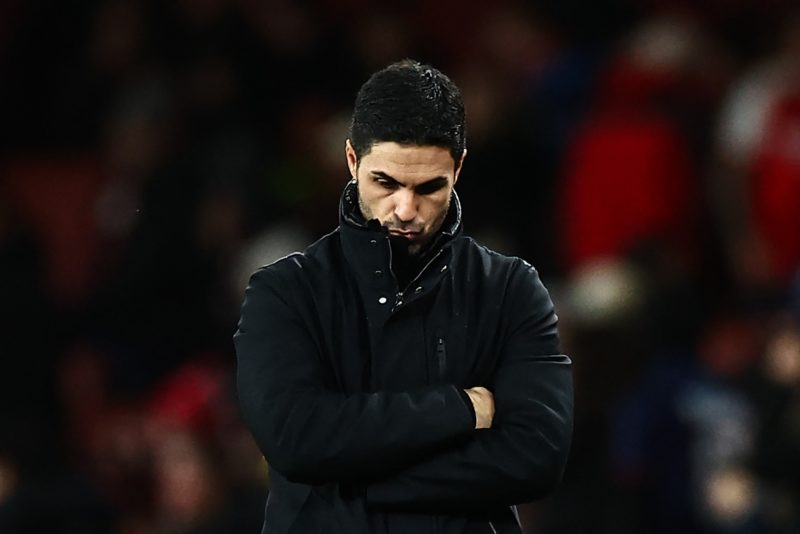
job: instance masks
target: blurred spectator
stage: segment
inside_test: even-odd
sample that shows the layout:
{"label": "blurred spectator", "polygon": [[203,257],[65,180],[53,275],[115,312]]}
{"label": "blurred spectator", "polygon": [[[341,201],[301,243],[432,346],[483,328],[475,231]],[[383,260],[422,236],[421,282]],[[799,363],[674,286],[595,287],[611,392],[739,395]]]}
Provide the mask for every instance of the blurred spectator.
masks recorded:
{"label": "blurred spectator", "polygon": [[764,497],[764,507],[771,528],[776,532],[792,532],[800,528],[800,510],[797,505],[800,500],[800,459],[797,454],[800,443],[800,329],[797,316],[777,314],[769,322],[761,367],[751,391],[761,424],[756,435],[753,463]]}
{"label": "blurred spectator", "polygon": [[755,227],[764,246],[768,272],[777,288],[786,287],[800,271],[800,219],[797,215],[800,211],[800,76],[794,92],[777,100],[769,113],[763,142],[753,170],[752,205]]}
{"label": "blurred spectator", "polygon": [[95,264],[99,255],[99,244],[90,207],[103,180],[96,162],[91,158],[71,156],[66,157],[37,155],[26,158],[21,158],[6,168],[6,193],[18,212],[20,217],[35,230],[42,243],[47,274],[46,289],[63,307],[78,307],[85,302],[91,290]]}
{"label": "blurred spectator", "polygon": [[[242,502],[249,503],[254,499],[237,502],[234,497],[241,498],[251,480],[238,480],[232,477],[238,471],[230,469],[222,453],[224,441],[234,438],[237,430],[233,420],[235,411],[225,375],[222,370],[208,365],[189,364],[167,379],[154,393],[151,400],[148,425],[149,445],[153,461],[153,477],[155,502],[153,532],[209,533],[257,530],[261,517],[242,507]],[[247,452],[258,458],[257,448]],[[258,491],[256,497],[263,497],[263,493]]]}
{"label": "blurred spectator", "polygon": [[668,105],[680,96],[684,80],[682,66],[689,56],[698,53],[690,29],[676,21],[668,19],[645,25],[634,37],[631,44],[612,64],[599,89],[599,98],[592,113],[580,127],[566,156],[558,217],[562,224],[562,248],[565,267],[569,272],[594,259],[626,257],[640,249],[660,248],[678,265],[686,266],[695,261],[700,187],[697,181],[698,167],[677,122]]}
{"label": "blurred spectator", "polygon": [[800,83],[800,71],[796,59],[800,50],[800,14],[794,12],[783,20],[778,45],[767,57],[748,67],[731,87],[722,108],[718,133],[718,157],[713,190],[716,203],[716,212],[721,224],[733,273],[740,284],[748,288],[783,289],[800,264],[799,233],[794,214],[797,209],[797,102]]}
{"label": "blurred spectator", "polygon": [[[699,363],[690,355],[671,354],[656,355],[634,388],[617,406],[612,439],[612,476],[638,512],[632,520],[632,532],[687,532],[698,531],[743,532],[760,531],[734,528],[755,521],[757,498],[752,487],[753,474],[743,469],[754,450],[753,438],[757,423],[751,404],[737,385],[752,364],[755,354],[755,331],[746,319],[722,317],[708,325],[699,347]],[[734,504],[729,503],[728,492],[745,483],[751,488]]]}

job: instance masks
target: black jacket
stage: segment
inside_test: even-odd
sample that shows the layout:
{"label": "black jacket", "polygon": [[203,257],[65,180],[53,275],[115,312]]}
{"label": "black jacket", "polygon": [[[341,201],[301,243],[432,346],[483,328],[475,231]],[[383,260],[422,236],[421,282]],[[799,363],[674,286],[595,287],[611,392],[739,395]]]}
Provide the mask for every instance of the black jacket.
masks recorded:
{"label": "black jacket", "polygon": [[[564,469],[572,433],[573,390],[570,359],[561,354],[553,305],[535,270],[526,261],[494,253],[461,234],[460,205],[455,194],[441,233],[417,275],[406,288],[399,288],[393,273],[389,234],[374,221],[365,224],[359,217],[354,184],[347,185],[340,204],[340,227],[300,253],[291,255],[255,272],[248,286],[236,339],[238,392],[244,418],[270,465],[271,488],[265,515],[264,533],[415,533],[520,532],[512,505],[543,497],[555,487]],[[491,430],[475,430],[475,415],[463,389],[481,384],[494,392],[496,412]]]}

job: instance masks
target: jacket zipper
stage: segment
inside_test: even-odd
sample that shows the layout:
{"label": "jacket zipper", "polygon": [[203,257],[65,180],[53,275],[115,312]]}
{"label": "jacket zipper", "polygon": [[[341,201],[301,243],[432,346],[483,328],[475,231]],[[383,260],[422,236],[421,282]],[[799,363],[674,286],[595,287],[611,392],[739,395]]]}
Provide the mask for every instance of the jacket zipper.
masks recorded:
{"label": "jacket zipper", "polygon": [[444,249],[440,249],[425,265],[413,279],[408,283],[404,291],[412,286],[420,279],[422,275],[427,269],[442,253]]}
{"label": "jacket zipper", "polygon": [[436,352],[437,356],[438,370],[439,378],[443,378],[445,373],[446,365],[446,347],[444,338],[442,335],[441,331],[437,331],[437,343]]}
{"label": "jacket zipper", "polygon": [[[405,291],[416,283],[427,269],[441,254],[443,250],[441,249],[430,259],[414,278],[407,285],[404,290],[400,290],[398,282],[392,266],[393,259],[391,246],[389,246],[389,260],[390,270],[395,283],[395,287],[398,287],[398,291],[395,296],[395,300],[392,311],[396,310],[403,304],[405,293]],[[388,237],[386,237],[387,241]]]}
{"label": "jacket zipper", "polygon": [[[389,270],[395,283],[395,287],[398,291],[395,295],[395,300],[392,309],[393,313],[403,302],[403,292],[399,290],[399,283],[393,269],[393,256],[391,244],[390,243],[388,247],[389,261]],[[388,235],[385,239],[388,241],[389,240]]]}

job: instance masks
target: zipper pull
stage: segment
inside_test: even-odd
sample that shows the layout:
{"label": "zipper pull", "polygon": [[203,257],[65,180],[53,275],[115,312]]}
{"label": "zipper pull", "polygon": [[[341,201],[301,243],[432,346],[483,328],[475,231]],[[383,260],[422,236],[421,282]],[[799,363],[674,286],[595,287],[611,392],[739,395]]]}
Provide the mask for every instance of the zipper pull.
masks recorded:
{"label": "zipper pull", "polygon": [[438,364],[439,376],[441,379],[444,375],[446,366],[446,350],[444,338],[440,334],[437,337],[437,346],[436,351]]}

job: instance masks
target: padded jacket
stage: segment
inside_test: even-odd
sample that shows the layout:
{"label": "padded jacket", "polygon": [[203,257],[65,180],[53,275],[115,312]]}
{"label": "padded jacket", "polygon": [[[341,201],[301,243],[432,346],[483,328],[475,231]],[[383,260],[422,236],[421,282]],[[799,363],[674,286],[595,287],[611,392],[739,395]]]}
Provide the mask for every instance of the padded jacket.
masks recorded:
{"label": "padded jacket", "polygon": [[[540,498],[555,489],[564,469],[572,436],[573,396],[571,360],[561,353],[553,304],[535,269],[523,260],[494,253],[461,233],[461,206],[454,192],[443,228],[416,277],[400,288],[392,270],[392,252],[388,232],[375,221],[365,222],[358,211],[355,186],[349,182],[341,198],[339,227],[307,248],[260,269],[251,277],[234,341],[237,355],[237,386],[242,416],[269,464],[271,484],[262,533],[414,533],[520,533],[515,505]],[[475,430],[475,413],[463,389],[483,385],[494,393],[496,411],[491,429]]]}

